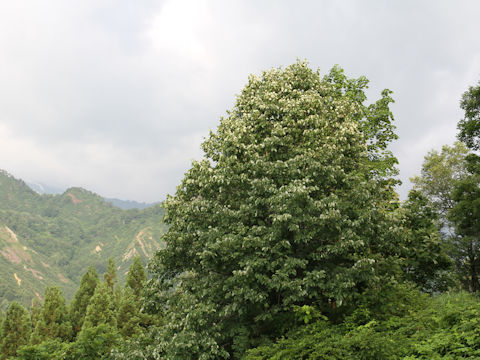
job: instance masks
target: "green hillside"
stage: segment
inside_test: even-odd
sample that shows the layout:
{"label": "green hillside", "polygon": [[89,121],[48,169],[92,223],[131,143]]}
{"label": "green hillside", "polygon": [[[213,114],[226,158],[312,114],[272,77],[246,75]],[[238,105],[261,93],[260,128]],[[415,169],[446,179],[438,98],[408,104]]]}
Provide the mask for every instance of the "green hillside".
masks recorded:
{"label": "green hillside", "polygon": [[81,276],[91,264],[95,265],[99,273],[103,273],[110,257],[115,260],[120,281],[122,281],[134,256],[139,255],[145,263],[155,250],[161,247],[160,236],[166,229],[162,221],[164,210],[158,205],[142,210],[135,209],[123,210],[107,202],[101,197],[89,191],[79,188],[70,188],[60,195],[41,195],[30,189],[23,181],[16,179],[4,171],[0,171],[0,270],[2,274],[0,281],[0,306],[4,308],[11,300],[16,300],[28,306],[34,297],[41,298],[46,286],[54,284],[62,287],[66,298],[70,299],[78,285]]}

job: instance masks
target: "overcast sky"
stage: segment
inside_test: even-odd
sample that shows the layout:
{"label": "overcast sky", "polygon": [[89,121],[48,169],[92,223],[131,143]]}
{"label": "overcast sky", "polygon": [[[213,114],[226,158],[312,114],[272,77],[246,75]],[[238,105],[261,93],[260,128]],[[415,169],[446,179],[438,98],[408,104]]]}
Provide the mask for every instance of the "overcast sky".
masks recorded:
{"label": "overcast sky", "polygon": [[246,83],[249,74],[293,63],[300,57],[324,73],[338,63],[350,77],[366,76],[370,81],[369,97],[374,101],[383,88],[392,89],[395,102],[393,108],[399,139],[391,148],[400,161],[401,180],[405,183],[399,190],[403,197],[411,186],[408,178],[419,172],[424,155],[431,149],[454,143],[457,123],[462,116],[458,101],[462,93],[480,80],[480,0],[430,1],[381,0],[361,1],[276,1],[184,0],[144,1],[93,0],[71,1],[16,1],[0,1],[0,167],[18,178],[59,187],[81,186],[104,196],[150,202],[163,200],[168,192],[172,195],[192,160],[201,157],[200,143],[235,101],[235,97]]}

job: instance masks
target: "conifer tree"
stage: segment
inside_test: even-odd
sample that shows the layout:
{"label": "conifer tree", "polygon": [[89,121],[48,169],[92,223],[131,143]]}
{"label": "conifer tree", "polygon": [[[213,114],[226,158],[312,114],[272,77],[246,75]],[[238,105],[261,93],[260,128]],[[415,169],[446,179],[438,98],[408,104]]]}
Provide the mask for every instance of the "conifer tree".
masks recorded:
{"label": "conifer tree", "polygon": [[26,309],[21,305],[16,302],[12,302],[8,309],[0,331],[0,354],[2,360],[15,356],[19,347],[28,343],[31,332],[31,325],[29,315]]}
{"label": "conifer tree", "polygon": [[37,344],[45,340],[58,338],[64,341],[69,340],[72,335],[72,327],[69,318],[65,301],[60,289],[56,287],[48,287],[45,292],[45,300],[38,320],[32,335],[32,343]]}
{"label": "conifer tree", "polygon": [[140,334],[141,330],[142,315],[139,301],[135,297],[133,290],[129,287],[125,287],[119,302],[117,314],[117,323],[118,329],[121,335],[125,338]]}
{"label": "conifer tree", "polygon": [[117,329],[116,312],[114,308],[113,293],[107,281],[98,284],[87,308],[85,319],[81,330],[77,337],[77,339],[70,349],[72,359],[102,359],[118,341],[120,337]]}
{"label": "conifer tree", "polygon": [[32,326],[32,331],[34,330],[36,326],[38,321],[39,321],[42,310],[42,305],[38,299],[34,298],[32,301],[32,305],[30,309],[30,315]]}
{"label": "conifer tree", "polygon": [[137,301],[141,296],[143,291],[144,284],[146,280],[146,273],[142,264],[140,257],[135,256],[131,265],[128,272],[126,280],[126,286],[133,290],[134,296]]}
{"label": "conifer tree", "polygon": [[112,291],[113,291],[115,283],[116,283],[117,279],[117,278],[114,259],[110,258],[109,257],[108,263],[107,270],[105,274],[104,273],[104,278],[106,282]]}
{"label": "conifer tree", "polygon": [[89,303],[91,298],[92,297],[99,282],[99,278],[95,267],[91,266],[83,276],[81,280],[79,289],[76,293],[73,300],[70,305],[70,316],[71,322],[73,326],[74,334],[75,335],[81,330]]}
{"label": "conifer tree", "polygon": [[124,338],[135,336],[141,333],[142,328],[146,328],[154,322],[154,317],[150,314],[146,314],[143,310],[142,298],[144,290],[144,286],[146,279],[146,273],[142,264],[140,257],[135,256],[128,272],[125,286],[122,293],[118,304],[117,321],[119,331]]}
{"label": "conifer tree", "polygon": [[116,317],[113,299],[113,294],[109,286],[106,282],[102,282],[97,286],[93,295],[87,308],[86,314],[82,329],[95,327],[101,324],[105,324],[115,328],[116,326]]}
{"label": "conifer tree", "polygon": [[[82,331],[78,335],[77,340],[66,349],[65,356],[60,359],[64,360],[87,360],[108,359],[112,349],[120,344],[121,338],[118,332],[109,325],[105,324],[100,324],[100,325],[93,327],[82,328]],[[124,355],[123,359],[134,359],[138,357],[125,357]]]}

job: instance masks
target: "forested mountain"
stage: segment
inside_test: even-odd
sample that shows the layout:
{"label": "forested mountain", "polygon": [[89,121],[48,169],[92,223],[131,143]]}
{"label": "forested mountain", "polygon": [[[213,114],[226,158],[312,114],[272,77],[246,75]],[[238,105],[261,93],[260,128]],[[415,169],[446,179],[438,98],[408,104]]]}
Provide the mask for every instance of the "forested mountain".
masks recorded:
{"label": "forested mountain", "polygon": [[105,272],[108,258],[112,258],[117,265],[117,271],[122,281],[134,256],[139,255],[145,264],[148,257],[161,246],[159,239],[166,227],[162,222],[164,210],[158,205],[142,210],[135,209],[123,210],[107,202],[100,196],[81,188],[71,188],[58,195],[41,195],[31,189],[27,184],[4,171],[0,171],[0,270],[2,274],[0,281],[0,306],[4,308],[14,299],[28,306],[34,297],[41,300],[46,286],[54,284],[62,288],[67,299],[71,298],[80,281],[81,276],[92,263],[100,273]]}

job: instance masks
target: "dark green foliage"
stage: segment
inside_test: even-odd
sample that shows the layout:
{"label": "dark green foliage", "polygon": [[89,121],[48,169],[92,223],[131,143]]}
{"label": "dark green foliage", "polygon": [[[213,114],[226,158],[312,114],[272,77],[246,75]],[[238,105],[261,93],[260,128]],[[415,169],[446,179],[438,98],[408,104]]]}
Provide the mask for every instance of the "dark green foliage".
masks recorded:
{"label": "dark green foliage", "polygon": [[380,100],[372,106],[364,106],[366,79],[350,80],[336,67],[323,79],[303,62],[266,72],[260,78],[252,77],[237,100],[236,106],[202,145],[206,158],[193,163],[174,196],[166,200],[166,222],[171,226],[164,238],[167,245],[165,250],[158,252],[150,267],[153,276],[148,299],[152,308],[166,313],[165,339],[158,344],[159,354],[174,359],[239,357],[261,337],[270,338],[283,334],[293,323],[292,307],[315,304],[324,309],[334,302],[339,309],[352,307],[360,293],[386,276],[390,278],[397,259],[396,254],[401,237],[398,219],[388,214],[395,199],[392,189],[395,159],[385,148],[395,136],[392,130],[389,91],[384,91]]}
{"label": "dark green foliage", "polygon": [[21,305],[15,302],[12,302],[7,311],[4,319],[1,325],[0,334],[0,355],[2,360],[15,356],[19,347],[28,343],[31,332],[31,325],[29,315],[25,308]]}
{"label": "dark green foliage", "polygon": [[126,279],[126,286],[130,288],[133,292],[136,300],[139,300],[142,295],[142,291],[146,280],[146,273],[140,258],[137,255],[133,260],[132,264],[129,269]]}
{"label": "dark green foliage", "polygon": [[446,243],[442,239],[439,231],[438,220],[438,214],[430,204],[426,196],[417,190],[412,190],[409,194],[408,200],[402,205],[405,212],[405,227],[407,237],[405,247],[405,263],[403,267],[408,279],[420,287],[423,291],[430,292],[439,292],[447,290],[453,283],[450,271],[452,267],[452,262],[448,255],[448,248]]}
{"label": "dark green foliage", "polygon": [[449,217],[455,225],[455,228],[458,234],[465,237],[472,237],[480,240],[480,176],[472,175],[458,182],[457,183],[453,190],[452,195],[455,204],[449,213]]}
{"label": "dark green foliage", "polygon": [[42,309],[42,305],[38,299],[33,299],[32,304],[32,306],[30,308],[30,316],[32,325],[32,329],[35,329],[36,326],[38,321],[40,320]]}
{"label": "dark green foliage", "polygon": [[[460,280],[466,288],[473,292],[480,291],[480,173],[480,157],[476,154],[471,153],[466,156],[464,161],[466,172],[463,176],[457,179],[450,189],[452,203],[447,216],[455,228],[455,233],[453,253],[456,262]],[[465,112],[465,118],[458,123],[459,132],[458,137],[469,149],[480,150],[480,82],[477,87],[471,87],[462,95],[461,107]]]}
{"label": "dark green foliage", "polygon": [[65,301],[60,289],[56,287],[48,287],[45,293],[45,299],[38,319],[35,326],[31,341],[34,344],[38,344],[45,340],[53,339],[57,338],[64,341],[70,340],[72,336],[72,326],[69,320],[69,317]]}
{"label": "dark green foliage", "polygon": [[472,175],[480,175],[480,158],[477,154],[471,153],[465,157],[467,171]]}
{"label": "dark green foliage", "polygon": [[80,283],[80,287],[76,293],[74,298],[70,306],[70,317],[74,332],[76,335],[81,329],[84,321],[88,306],[97,286],[99,282],[98,274],[93,266],[90,266],[87,272],[83,276]]}
{"label": "dark green foliage", "polygon": [[81,331],[77,336],[76,341],[68,346],[65,359],[102,359],[109,353],[113,346],[117,345],[122,338],[117,329],[116,312],[112,290],[107,282],[103,282],[98,284],[87,308],[85,319]]}
{"label": "dark green foliage", "polygon": [[108,262],[107,270],[104,275],[104,278],[107,284],[110,288],[113,291],[115,283],[117,282],[117,276],[115,267],[115,263],[113,259],[109,257]]}
{"label": "dark green foliage", "polygon": [[87,308],[84,322],[82,327],[82,331],[88,328],[95,327],[101,324],[106,324],[114,328],[116,327],[116,318],[115,314],[116,310],[114,307],[113,294],[109,286],[106,282],[98,284]]}
{"label": "dark green foliage", "polygon": [[462,99],[460,105],[465,112],[465,118],[459,121],[458,126],[459,131],[458,138],[463,142],[471,149],[476,150],[480,150],[480,82],[476,87],[471,86],[462,96]]}
{"label": "dark green foliage", "polygon": [[245,358],[249,360],[272,359],[329,359],[333,360],[346,359],[363,360],[386,359],[400,359],[404,354],[404,343],[406,336],[401,331],[399,321],[410,314],[410,310],[420,308],[425,301],[425,296],[408,287],[395,285],[387,283],[366,292],[355,310],[340,323],[335,323],[322,316],[318,319],[305,325],[304,319],[305,313],[297,311],[299,321],[296,328],[290,332],[286,338],[279,339],[276,343],[269,343],[250,351]]}
{"label": "dark green foliage", "polygon": [[142,319],[145,315],[141,313],[141,306],[140,302],[136,300],[135,295],[130,287],[125,287],[124,289],[118,305],[117,318],[116,317],[118,330],[124,338],[128,338],[140,334],[142,330],[141,323],[142,323]]}
{"label": "dark green foliage", "polygon": [[[136,298],[133,290],[128,286],[115,288],[115,295],[107,281],[99,283],[98,276],[94,267],[90,267],[82,278],[81,287],[77,292],[74,301],[71,305],[71,313],[79,322],[83,323],[80,332],[73,338],[64,300],[59,289],[54,287],[47,288],[43,307],[36,301],[31,308],[31,318],[35,319],[36,326],[29,343],[25,342],[19,347],[16,359],[33,360],[52,360],[103,359],[112,358],[112,350],[116,349],[116,355],[120,350],[136,352],[133,347],[152,338],[147,336],[146,329],[154,323],[152,317],[143,313],[141,299]],[[137,273],[144,272],[140,262],[140,266],[131,266]],[[139,286],[138,291],[142,293],[143,289]]]}
{"label": "dark green foliage", "polygon": [[143,312],[142,298],[143,296],[143,290],[146,279],[146,273],[139,257],[135,257],[127,275],[125,287],[122,291],[118,305],[117,316],[117,324],[119,331],[125,339],[126,338],[138,335],[146,328],[154,322],[153,316],[150,315]]}
{"label": "dark green foliage", "polygon": [[245,360],[258,360],[333,359],[391,360],[400,359],[445,359],[476,358],[480,356],[479,328],[480,322],[480,300],[465,293],[442,295],[438,297],[429,298],[404,287],[390,290],[385,309],[378,305],[383,299],[377,299],[377,304],[365,304],[358,307],[356,311],[341,324],[334,324],[326,319],[322,319],[307,325],[300,325],[285,338],[279,339],[276,343],[264,345],[249,352]]}
{"label": "dark green foliage", "polygon": [[39,344],[22,346],[18,351],[18,355],[15,359],[26,360],[65,360],[66,351],[64,350],[69,347],[66,342],[62,342],[58,339],[50,339],[43,342]]}
{"label": "dark green foliage", "polygon": [[121,340],[121,338],[115,328],[106,323],[102,323],[97,326],[82,329],[75,343],[70,344],[66,347],[64,360],[98,360],[107,358],[113,347],[118,346]]}
{"label": "dark green foliage", "polygon": [[[449,257],[453,260],[455,267],[455,274],[459,285],[471,291],[476,291],[480,288],[480,284],[478,280],[480,268],[480,257],[478,245],[478,230],[475,225],[478,216],[476,212],[479,191],[478,186],[478,179],[479,175],[475,173],[478,163],[476,154],[468,154],[468,150],[462,143],[458,142],[452,147],[443,145],[441,153],[432,150],[425,158],[422,168],[422,176],[413,179],[416,186],[429,201],[435,209],[441,221],[441,229],[444,241],[447,246]],[[413,213],[415,222],[419,221]]]}
{"label": "dark green foliage", "polygon": [[[30,314],[18,303],[12,302],[5,319],[0,310],[0,349],[12,359],[39,360],[47,359],[53,360],[96,359],[110,358],[112,350],[117,349],[115,354],[119,355],[121,349],[132,354],[140,353],[136,347],[142,344],[142,350],[154,351],[152,345],[144,346],[146,341],[151,341],[155,330],[154,324],[160,326],[159,318],[144,313],[142,299],[145,272],[138,257],[131,266],[130,279],[139,279],[138,283],[130,282],[134,289],[126,284],[123,288],[118,285],[112,292],[111,283],[106,282],[115,276],[111,276],[114,265],[111,260],[105,282],[99,283],[98,274],[92,265],[84,275],[79,288],[68,312],[60,289],[56,287],[47,288],[43,305],[35,300],[32,305]],[[70,315],[75,318],[76,324],[75,330],[78,334],[74,333],[70,320]],[[0,353],[0,359],[6,359],[7,357]],[[140,296],[136,297],[135,289]],[[81,332],[77,324],[81,324]]]}
{"label": "dark green foliage", "polygon": [[456,242],[456,258],[461,280],[469,290],[475,292],[480,290],[480,191],[480,174],[472,174],[456,183],[452,193],[452,198],[455,203],[449,213],[449,218],[455,226],[455,231],[459,236]]}

